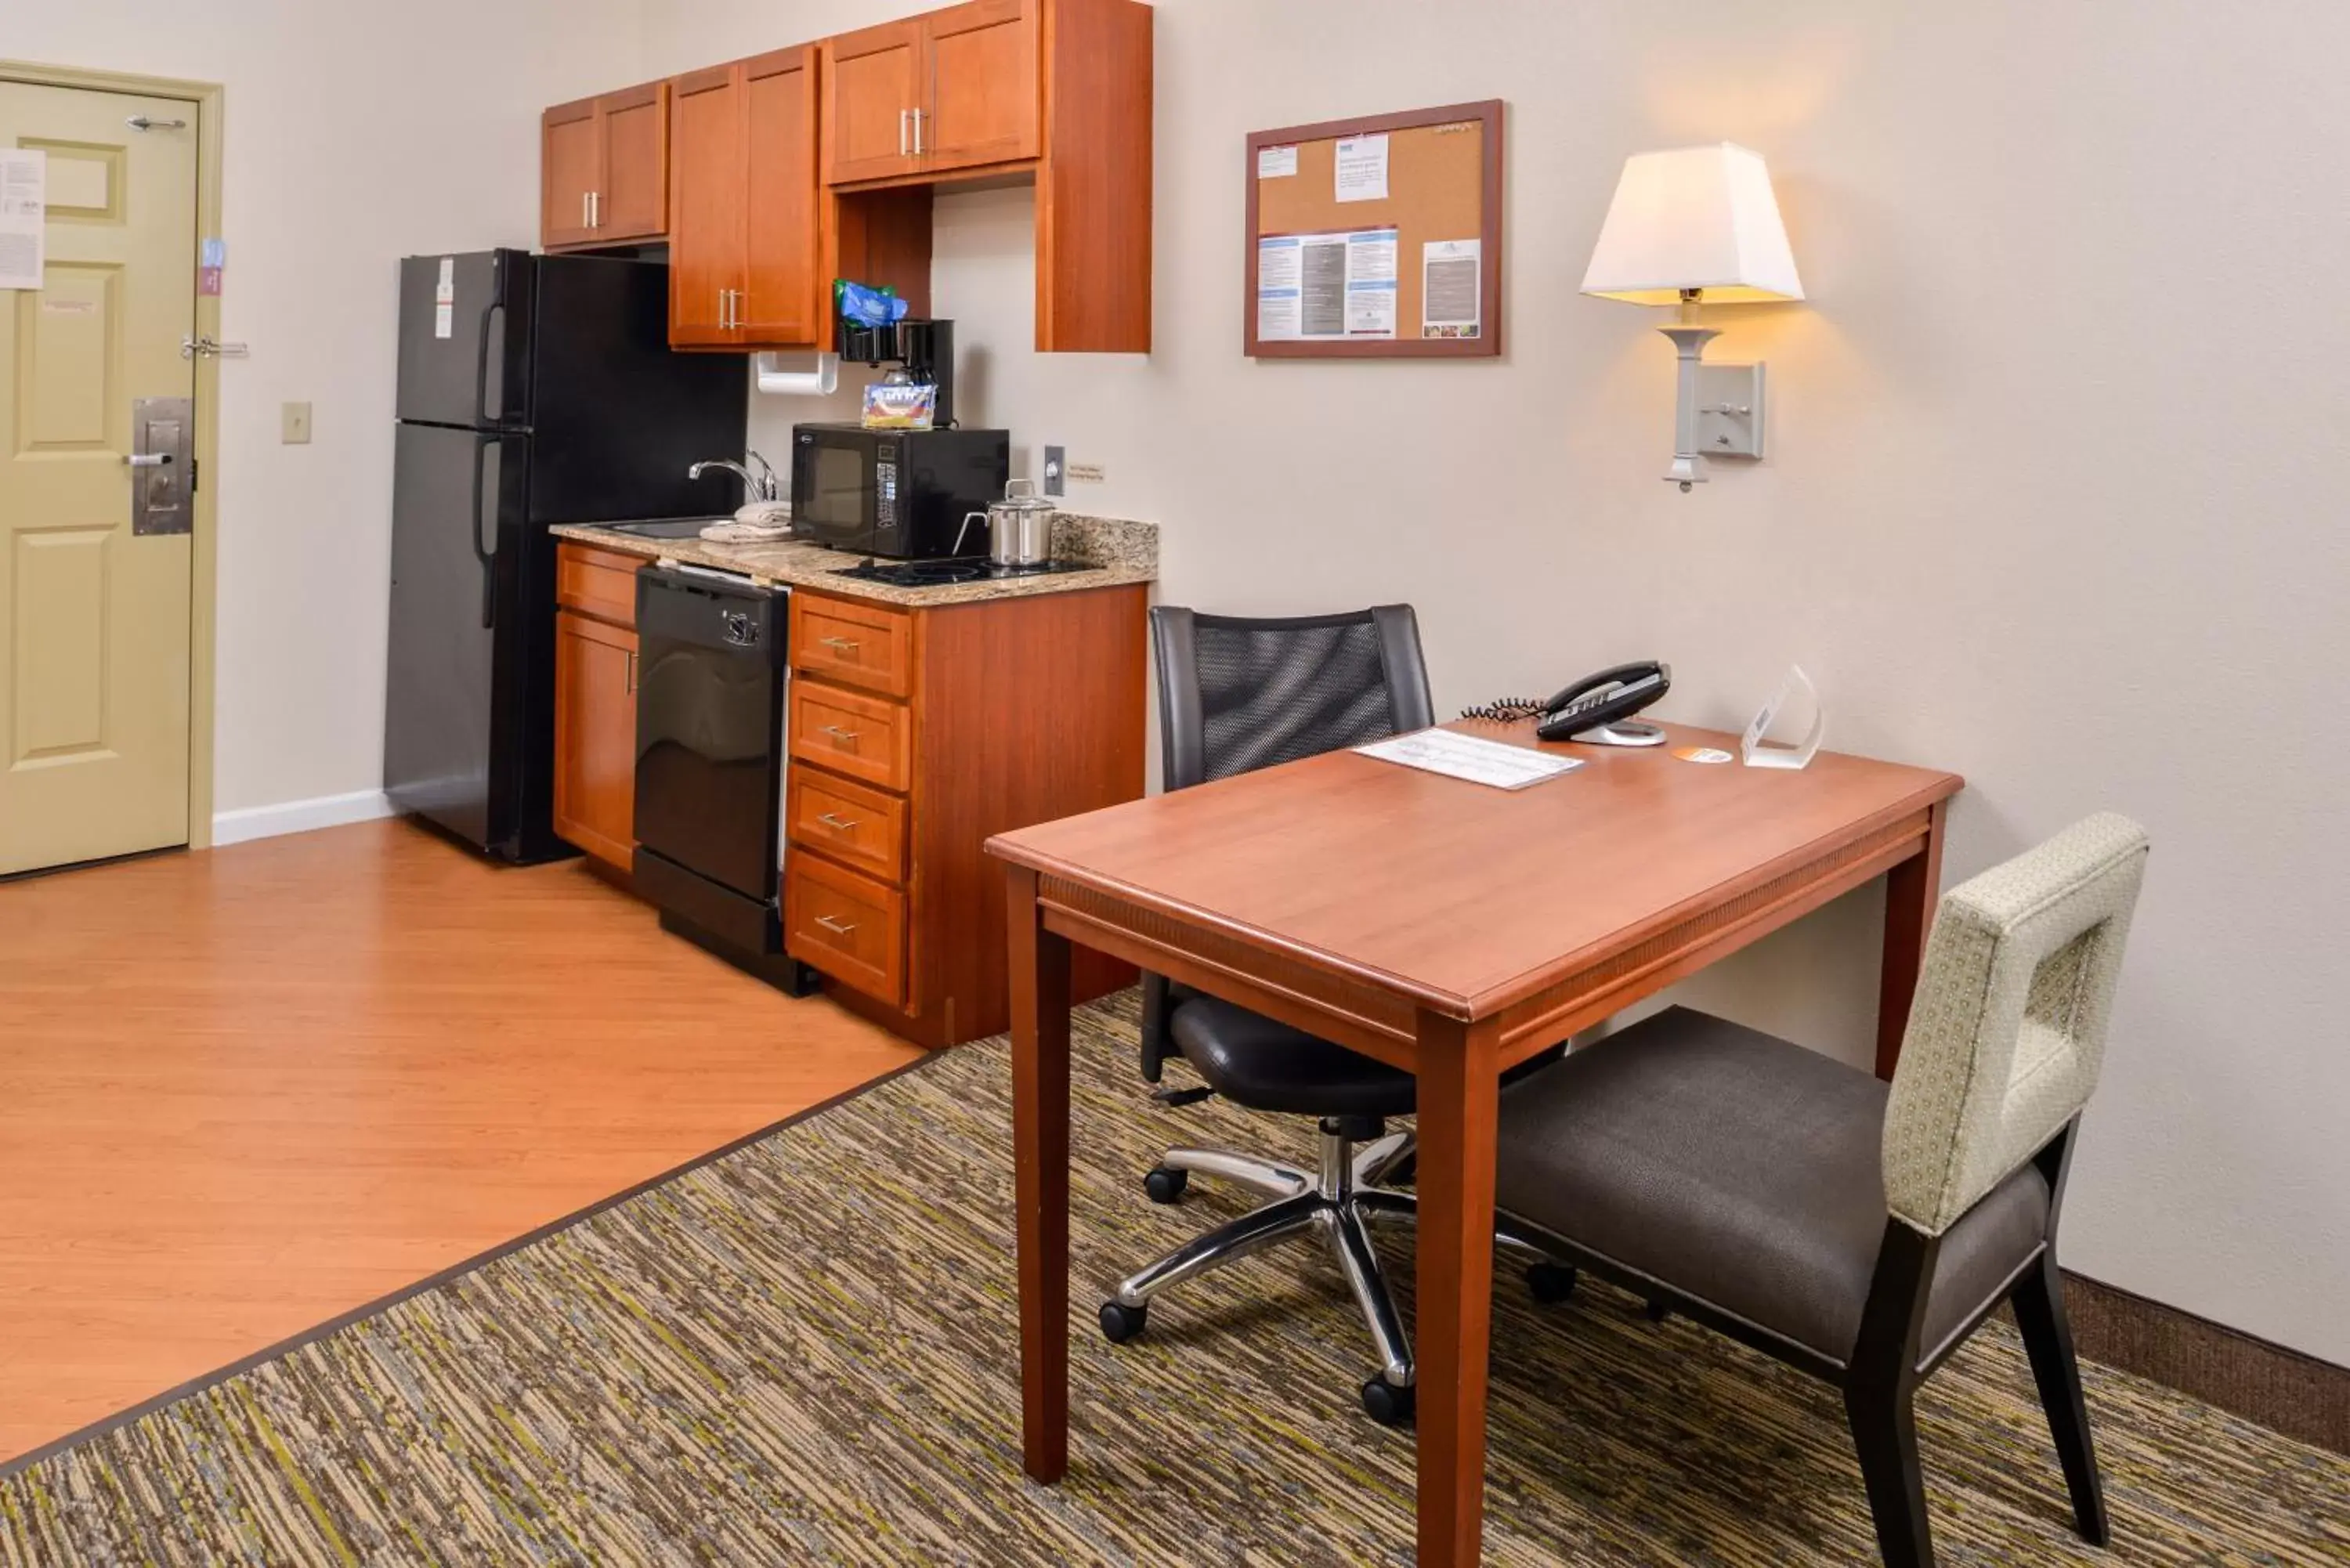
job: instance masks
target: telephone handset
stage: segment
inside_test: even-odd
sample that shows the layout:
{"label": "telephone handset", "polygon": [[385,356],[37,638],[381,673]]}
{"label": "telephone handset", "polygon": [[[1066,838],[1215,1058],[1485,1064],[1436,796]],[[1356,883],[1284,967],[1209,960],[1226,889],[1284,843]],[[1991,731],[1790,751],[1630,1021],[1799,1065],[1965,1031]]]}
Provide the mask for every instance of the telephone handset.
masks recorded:
{"label": "telephone handset", "polygon": [[1645,660],[1605,669],[1572,683],[1541,703],[1522,700],[1507,700],[1466,712],[1465,717],[1511,721],[1538,717],[1537,737],[1544,741],[1583,740],[1590,742],[1633,746],[1659,745],[1665,738],[1662,729],[1648,722],[1622,722],[1663,697],[1670,687],[1669,665]]}

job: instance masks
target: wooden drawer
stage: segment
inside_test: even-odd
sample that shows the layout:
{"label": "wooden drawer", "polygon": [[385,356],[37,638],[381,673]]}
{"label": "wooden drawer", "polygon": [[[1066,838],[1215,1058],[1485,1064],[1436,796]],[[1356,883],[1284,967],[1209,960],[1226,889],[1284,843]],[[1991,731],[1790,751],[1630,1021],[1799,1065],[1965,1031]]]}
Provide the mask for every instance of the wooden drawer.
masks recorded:
{"label": "wooden drawer", "polygon": [[911,691],[911,615],[884,607],[796,592],[790,599],[789,650],[795,669],[846,685],[904,699]]}
{"label": "wooden drawer", "polygon": [[906,800],[809,767],[794,763],[787,781],[788,834],[793,843],[815,848],[887,881],[902,884],[906,868]]}
{"label": "wooden drawer", "polygon": [[904,894],[872,879],[803,854],[789,854],[785,859],[784,922],[787,952],[841,982],[892,1005],[904,1005],[906,935]]}
{"label": "wooden drawer", "polygon": [[892,702],[806,678],[789,683],[789,756],[899,793],[909,790],[911,777],[911,722],[908,709]]}
{"label": "wooden drawer", "polygon": [[636,573],[643,562],[637,557],[567,540],[561,541],[557,555],[556,597],[560,606],[625,628],[635,628]]}

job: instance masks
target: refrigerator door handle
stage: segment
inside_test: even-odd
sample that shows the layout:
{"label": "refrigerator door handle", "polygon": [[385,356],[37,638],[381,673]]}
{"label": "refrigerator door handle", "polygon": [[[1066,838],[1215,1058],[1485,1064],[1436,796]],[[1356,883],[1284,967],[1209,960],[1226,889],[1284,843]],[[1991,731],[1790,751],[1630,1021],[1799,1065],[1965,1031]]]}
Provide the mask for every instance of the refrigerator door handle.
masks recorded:
{"label": "refrigerator door handle", "polygon": [[500,409],[493,411],[488,402],[488,374],[493,338],[491,328],[494,317],[502,316],[505,310],[504,296],[505,277],[502,254],[494,264],[494,281],[490,297],[482,309],[477,353],[475,393],[476,422],[485,425],[504,420],[504,376],[501,379]]}
{"label": "refrigerator door handle", "polygon": [[503,448],[502,437],[479,433],[473,456],[470,544],[484,571],[481,623],[484,629],[494,628],[495,607],[495,538],[486,549],[482,541],[484,480],[484,453],[494,444]]}

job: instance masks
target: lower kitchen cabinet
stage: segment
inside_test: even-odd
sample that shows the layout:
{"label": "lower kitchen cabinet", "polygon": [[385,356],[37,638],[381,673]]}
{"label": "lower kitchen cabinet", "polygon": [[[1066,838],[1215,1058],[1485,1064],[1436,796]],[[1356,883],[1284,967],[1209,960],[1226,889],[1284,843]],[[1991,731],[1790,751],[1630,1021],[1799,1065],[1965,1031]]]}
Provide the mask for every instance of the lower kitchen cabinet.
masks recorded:
{"label": "lower kitchen cabinet", "polygon": [[557,836],[600,861],[626,872],[632,867],[635,844],[633,828],[638,640],[633,624],[635,561],[567,542],[558,550],[558,609],[556,613],[554,826]]}
{"label": "lower kitchen cabinet", "polygon": [[[1145,587],[1123,586],[995,600],[908,608],[797,589],[791,597],[788,647],[792,667],[783,925],[788,953],[829,978],[835,1000],[918,1044],[935,1048],[998,1034],[1010,1025],[1004,872],[983,849],[991,835],[1138,798],[1143,794],[1147,667]],[[1075,994],[1083,1000],[1133,982],[1132,968],[1080,949],[1075,962]]]}

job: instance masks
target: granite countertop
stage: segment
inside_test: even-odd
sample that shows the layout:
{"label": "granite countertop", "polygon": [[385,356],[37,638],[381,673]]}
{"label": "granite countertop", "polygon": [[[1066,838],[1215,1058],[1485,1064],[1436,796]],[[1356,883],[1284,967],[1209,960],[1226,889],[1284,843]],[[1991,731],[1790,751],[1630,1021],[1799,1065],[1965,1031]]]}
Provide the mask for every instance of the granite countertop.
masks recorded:
{"label": "granite countertop", "polygon": [[1052,551],[1055,560],[1097,563],[1092,569],[917,587],[903,587],[836,574],[866,557],[801,541],[729,545],[701,540],[649,538],[592,524],[563,524],[550,529],[555,535],[619,553],[743,574],[760,585],[801,587],[843,597],[911,607],[942,606],[1148,582],[1157,577],[1157,527],[1154,524],[1062,514],[1055,515]]}

